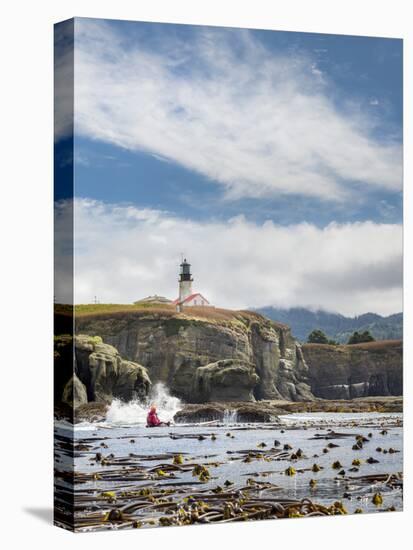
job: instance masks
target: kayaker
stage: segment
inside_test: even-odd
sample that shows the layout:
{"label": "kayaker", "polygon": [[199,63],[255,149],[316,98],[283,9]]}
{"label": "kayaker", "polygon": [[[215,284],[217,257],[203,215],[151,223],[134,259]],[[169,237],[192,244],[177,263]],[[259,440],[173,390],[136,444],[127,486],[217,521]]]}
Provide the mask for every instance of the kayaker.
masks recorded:
{"label": "kayaker", "polygon": [[162,422],[159,418],[157,414],[157,410],[155,405],[151,405],[150,409],[147,416],[147,427],[169,426],[171,422]]}

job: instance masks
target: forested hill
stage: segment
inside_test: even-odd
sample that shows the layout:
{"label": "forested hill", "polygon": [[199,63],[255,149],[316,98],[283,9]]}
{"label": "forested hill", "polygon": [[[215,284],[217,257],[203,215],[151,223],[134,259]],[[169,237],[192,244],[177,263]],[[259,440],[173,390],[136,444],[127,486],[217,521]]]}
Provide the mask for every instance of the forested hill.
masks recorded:
{"label": "forested hill", "polygon": [[366,313],[356,317],[347,317],[340,314],[323,311],[313,311],[303,308],[280,309],[269,306],[255,309],[260,313],[272,319],[288,325],[291,327],[293,335],[300,341],[305,342],[310,332],[315,329],[320,329],[331,339],[335,340],[341,343],[346,343],[351,335],[354,331],[362,332],[366,330],[370,332],[376,340],[403,339],[403,313],[397,313],[386,317],[372,313]]}

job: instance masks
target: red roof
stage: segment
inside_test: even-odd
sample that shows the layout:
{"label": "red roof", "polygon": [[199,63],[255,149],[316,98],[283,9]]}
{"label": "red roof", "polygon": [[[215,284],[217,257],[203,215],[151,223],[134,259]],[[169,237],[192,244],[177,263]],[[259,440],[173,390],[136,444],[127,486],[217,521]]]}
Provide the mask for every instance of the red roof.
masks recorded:
{"label": "red roof", "polygon": [[190,295],[181,302],[179,300],[179,298],[178,298],[172,302],[176,305],[179,304],[179,303],[184,304],[198,296],[200,296],[203,300],[209,304],[208,300],[199,293],[194,293]]}

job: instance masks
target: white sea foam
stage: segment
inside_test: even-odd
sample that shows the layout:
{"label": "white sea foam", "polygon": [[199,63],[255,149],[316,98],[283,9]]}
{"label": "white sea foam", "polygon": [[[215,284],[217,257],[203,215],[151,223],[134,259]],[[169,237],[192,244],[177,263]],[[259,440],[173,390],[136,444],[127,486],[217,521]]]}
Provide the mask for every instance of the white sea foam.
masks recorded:
{"label": "white sea foam", "polygon": [[178,410],[182,408],[182,404],[180,400],[170,394],[167,387],[162,383],[156,383],[153,387],[147,400],[143,402],[136,399],[129,402],[124,402],[118,399],[113,399],[106,416],[106,424],[126,425],[145,424],[149,405],[156,404],[158,415],[161,421],[170,421]]}
{"label": "white sea foam", "polygon": [[230,409],[225,409],[223,419],[223,423],[226,425],[232,425],[237,424],[237,411],[234,409],[228,410]]}

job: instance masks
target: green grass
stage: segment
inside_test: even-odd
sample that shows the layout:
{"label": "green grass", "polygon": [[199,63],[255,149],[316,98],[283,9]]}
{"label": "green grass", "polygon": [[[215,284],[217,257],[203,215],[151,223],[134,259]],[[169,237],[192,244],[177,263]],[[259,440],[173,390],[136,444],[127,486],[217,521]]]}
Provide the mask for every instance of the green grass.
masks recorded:
{"label": "green grass", "polygon": [[199,322],[207,322],[212,325],[225,326],[234,330],[241,331],[248,329],[255,323],[267,323],[273,326],[275,325],[282,328],[283,326],[262,316],[257,313],[244,310],[230,310],[221,308],[209,307],[192,307],[184,308],[183,312],[177,313],[175,305],[163,304],[153,304],[143,303],[141,304],[80,304],[73,306],[62,304],[55,304],[55,314],[59,317],[69,317],[74,315],[75,318],[97,318],[101,316],[105,316],[112,315],[117,318],[134,313],[138,316],[144,316],[150,314],[171,317],[170,324],[168,331],[173,335],[178,333],[180,327],[190,322],[194,323]]}
{"label": "green grass", "polygon": [[[175,311],[175,306],[165,304],[151,304],[145,303],[143,304],[80,304],[74,306],[74,313],[76,317],[100,314],[134,312],[135,311],[140,312],[148,310]],[[63,304],[55,304],[55,313],[60,314],[71,314],[73,310],[72,306]]]}

